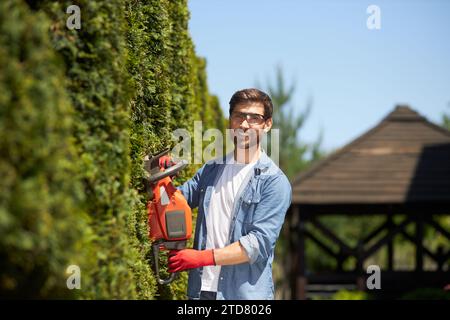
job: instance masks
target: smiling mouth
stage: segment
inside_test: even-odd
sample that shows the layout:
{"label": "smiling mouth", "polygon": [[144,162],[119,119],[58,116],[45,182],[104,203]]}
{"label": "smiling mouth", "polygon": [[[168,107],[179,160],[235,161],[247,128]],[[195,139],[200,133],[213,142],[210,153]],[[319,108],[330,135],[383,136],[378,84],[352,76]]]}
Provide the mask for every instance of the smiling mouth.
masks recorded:
{"label": "smiling mouth", "polygon": [[236,134],[236,136],[241,137],[248,137],[246,138],[250,137],[250,135],[245,133],[239,132]]}
{"label": "smiling mouth", "polygon": [[245,131],[239,129],[234,131],[234,135],[238,137],[247,137],[256,136],[256,132],[247,131],[243,132]]}

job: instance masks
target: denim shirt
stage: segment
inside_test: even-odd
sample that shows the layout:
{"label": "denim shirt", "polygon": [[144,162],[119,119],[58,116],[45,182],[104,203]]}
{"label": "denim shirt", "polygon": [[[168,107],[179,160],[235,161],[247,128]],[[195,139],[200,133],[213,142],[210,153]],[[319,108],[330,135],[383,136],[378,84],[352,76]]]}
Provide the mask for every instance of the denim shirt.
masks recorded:
{"label": "denim shirt", "polygon": [[[279,235],[288,208],[291,202],[291,186],[289,180],[273,161],[262,151],[260,157],[251,172],[244,181],[236,196],[230,229],[228,244],[239,241],[249,257],[249,262],[236,265],[221,266],[217,295],[217,299],[237,300],[244,299],[260,300],[265,299],[274,299],[274,286],[272,276],[272,266],[275,243]],[[207,233],[205,216],[208,212],[211,196],[215,185],[222,172],[225,165],[225,157],[209,161],[198,170],[194,177],[179,187],[191,208],[199,208],[195,230],[194,249],[205,250]],[[192,299],[199,299],[201,288],[202,267],[189,270],[188,289],[188,297]]]}

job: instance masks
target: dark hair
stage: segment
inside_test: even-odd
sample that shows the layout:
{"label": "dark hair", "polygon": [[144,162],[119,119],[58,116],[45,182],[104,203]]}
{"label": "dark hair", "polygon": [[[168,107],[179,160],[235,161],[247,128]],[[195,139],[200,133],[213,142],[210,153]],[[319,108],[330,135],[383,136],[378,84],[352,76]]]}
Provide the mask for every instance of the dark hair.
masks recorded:
{"label": "dark hair", "polygon": [[240,90],[234,93],[229,102],[230,106],[229,113],[231,115],[236,105],[243,103],[261,103],[264,107],[264,116],[266,120],[272,117],[273,110],[273,106],[272,101],[268,94],[265,93],[260,90],[253,88],[249,88],[251,89],[246,89]]}

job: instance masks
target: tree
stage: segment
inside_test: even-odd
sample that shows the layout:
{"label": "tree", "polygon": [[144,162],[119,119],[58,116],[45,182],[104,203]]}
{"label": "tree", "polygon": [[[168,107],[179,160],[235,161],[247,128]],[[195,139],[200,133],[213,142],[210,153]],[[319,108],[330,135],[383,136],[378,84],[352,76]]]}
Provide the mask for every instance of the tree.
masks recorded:
{"label": "tree", "polygon": [[[286,85],[285,77],[281,66],[277,66],[276,70],[274,83],[269,82],[267,86],[267,91],[271,98],[274,105],[273,116],[273,129],[279,129],[279,139],[280,143],[279,148],[279,163],[280,167],[288,177],[292,179],[298,173],[303,170],[312,162],[322,157],[323,153],[321,150],[322,136],[322,132],[316,142],[310,143],[304,142],[299,140],[299,134],[307,119],[311,111],[312,103],[310,99],[304,110],[298,114],[294,113],[299,109],[294,106],[293,98],[296,88],[295,84]],[[268,141],[271,141],[271,134],[269,131]],[[271,150],[269,147],[269,154]]]}
{"label": "tree", "polygon": [[[443,127],[448,128],[446,129],[450,130],[450,115],[444,113],[442,116],[442,123]],[[450,107],[450,102],[449,105]]]}

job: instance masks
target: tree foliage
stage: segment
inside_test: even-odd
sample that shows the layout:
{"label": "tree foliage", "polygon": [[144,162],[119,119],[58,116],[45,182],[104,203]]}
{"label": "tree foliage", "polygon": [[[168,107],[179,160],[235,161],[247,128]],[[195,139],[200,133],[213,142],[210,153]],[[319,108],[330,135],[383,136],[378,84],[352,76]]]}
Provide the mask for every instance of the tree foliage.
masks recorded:
{"label": "tree foliage", "polygon": [[[295,82],[289,85],[286,82],[285,76],[281,67],[277,66],[275,73],[274,79],[267,84],[267,90],[272,100],[274,106],[273,115],[273,129],[279,129],[279,139],[280,143],[279,150],[279,166],[289,178],[292,178],[301,171],[305,169],[310,163],[317,160],[323,156],[323,152],[321,149],[321,145],[322,135],[313,143],[300,140],[300,133],[311,111],[312,105],[310,100],[301,112],[300,108],[296,107],[293,100],[296,88]],[[271,141],[271,133],[269,132],[268,141]]]}
{"label": "tree foliage", "polygon": [[[444,113],[442,116],[442,123],[443,127],[447,129],[448,130],[450,130],[450,115]],[[450,102],[449,105],[450,107]]]}

